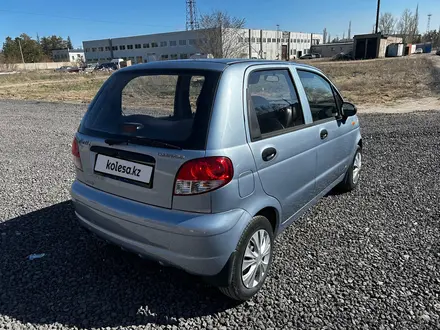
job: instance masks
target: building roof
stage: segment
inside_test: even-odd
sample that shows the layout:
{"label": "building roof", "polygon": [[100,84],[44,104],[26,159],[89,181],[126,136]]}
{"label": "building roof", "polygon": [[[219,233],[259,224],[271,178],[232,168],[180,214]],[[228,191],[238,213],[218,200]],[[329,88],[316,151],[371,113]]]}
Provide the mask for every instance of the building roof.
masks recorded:
{"label": "building roof", "polygon": [[342,42],[326,43],[316,45],[312,45],[313,47],[326,46],[348,45],[353,45],[353,41],[348,41],[350,42]]}

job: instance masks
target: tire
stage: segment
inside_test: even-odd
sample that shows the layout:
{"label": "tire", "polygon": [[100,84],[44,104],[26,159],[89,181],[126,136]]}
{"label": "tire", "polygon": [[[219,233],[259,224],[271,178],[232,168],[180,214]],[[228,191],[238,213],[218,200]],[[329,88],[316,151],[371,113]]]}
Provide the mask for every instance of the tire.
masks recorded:
{"label": "tire", "polygon": [[[359,182],[362,165],[362,148],[358,145],[355,155],[347,171],[343,181],[337,186],[337,190],[341,192],[347,192],[351,191],[356,188]],[[358,168],[357,176],[355,169]]]}
{"label": "tire", "polygon": [[[236,255],[233,261],[231,272],[231,283],[226,287],[219,287],[220,291],[227,296],[235,300],[242,301],[248,300],[256,294],[262,287],[271,267],[273,256],[273,246],[274,236],[272,226],[266,217],[258,215],[254,217],[244,231],[237,245],[236,251]],[[264,237],[263,243],[261,247],[262,253],[267,252],[267,243],[270,243],[268,254],[262,258],[257,249],[257,246],[253,244],[255,242],[255,238]],[[243,268],[243,262],[246,258],[248,265],[254,260],[254,264],[245,268],[245,273],[242,272]],[[255,259],[245,256],[245,252],[251,253],[253,256],[256,251]],[[255,280],[252,281],[252,276],[255,272]],[[267,267],[264,266],[267,262]]]}

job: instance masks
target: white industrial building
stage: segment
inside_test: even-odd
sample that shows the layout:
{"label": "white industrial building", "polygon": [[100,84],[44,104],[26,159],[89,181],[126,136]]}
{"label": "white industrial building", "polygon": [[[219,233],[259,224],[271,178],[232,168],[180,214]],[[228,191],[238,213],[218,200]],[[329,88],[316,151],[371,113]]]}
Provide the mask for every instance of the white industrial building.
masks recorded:
{"label": "white industrial building", "polygon": [[60,49],[58,50],[53,50],[52,53],[52,57],[55,62],[75,62],[79,60],[84,60],[85,58],[84,50],[80,49]]}
{"label": "white industrial building", "polygon": [[[86,62],[103,62],[118,58],[130,60],[134,63],[143,63],[152,60],[186,59],[197,53],[203,53],[199,46],[206,38],[205,30],[191,30],[166,33],[97,40],[83,41]],[[294,59],[310,52],[311,46],[321,44],[323,39],[322,34],[269,30],[241,29],[222,29],[221,34],[223,48],[233,44],[236,51],[233,57],[248,58],[261,58],[273,60],[277,59],[284,60]]]}

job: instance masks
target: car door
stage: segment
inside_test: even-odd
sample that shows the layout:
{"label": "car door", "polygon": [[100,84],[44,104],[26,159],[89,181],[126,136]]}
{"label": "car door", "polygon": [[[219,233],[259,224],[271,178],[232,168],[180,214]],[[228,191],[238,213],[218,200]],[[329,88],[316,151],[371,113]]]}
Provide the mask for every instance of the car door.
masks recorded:
{"label": "car door", "polygon": [[265,193],[277,199],[282,207],[282,222],[286,221],[297,212],[314,197],[317,153],[317,141],[310,138],[314,128],[307,125],[312,123],[310,113],[304,112],[292,78],[292,73],[288,67],[272,69],[254,69],[246,74],[247,94],[247,114],[250,130],[250,140],[249,145],[252,151],[261,183]]}
{"label": "car door", "polygon": [[349,125],[343,121],[337,119],[340,111],[337,100],[334,88],[330,82],[321,74],[317,72],[305,69],[296,69],[308,101],[313,122],[314,132],[312,138],[318,142],[317,161],[316,188],[316,194],[319,194],[335,183],[346,171],[348,166],[348,162],[350,141],[346,142],[349,137],[344,134],[350,129]]}

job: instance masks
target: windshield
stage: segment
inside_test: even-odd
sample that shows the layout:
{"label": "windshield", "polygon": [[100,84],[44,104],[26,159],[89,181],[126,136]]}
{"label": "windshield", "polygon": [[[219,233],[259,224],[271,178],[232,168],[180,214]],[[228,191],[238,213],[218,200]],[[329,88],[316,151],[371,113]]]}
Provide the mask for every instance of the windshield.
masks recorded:
{"label": "windshield", "polygon": [[79,132],[86,134],[104,137],[135,137],[151,139],[169,143],[185,149],[204,149],[205,147],[210,114],[220,73],[215,71],[197,70],[150,71],[136,70],[138,71],[122,71],[112,75],[104,85],[91,105],[81,124]]}

